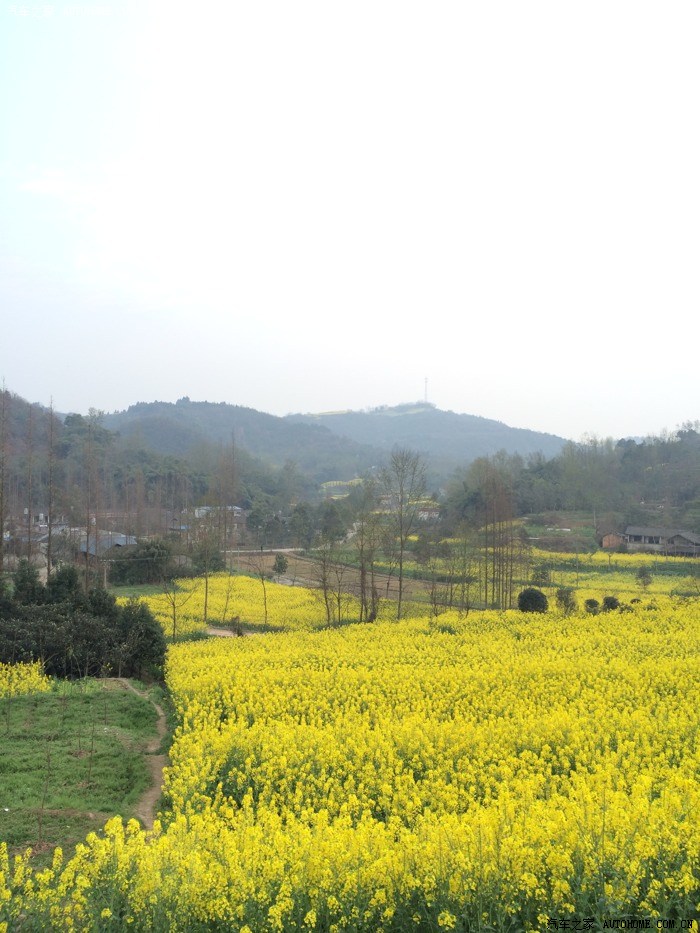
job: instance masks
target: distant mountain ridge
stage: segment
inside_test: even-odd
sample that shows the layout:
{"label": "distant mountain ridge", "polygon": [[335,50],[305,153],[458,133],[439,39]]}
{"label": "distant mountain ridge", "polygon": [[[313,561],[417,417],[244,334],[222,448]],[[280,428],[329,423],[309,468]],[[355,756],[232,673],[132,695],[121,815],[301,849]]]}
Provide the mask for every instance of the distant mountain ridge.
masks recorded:
{"label": "distant mountain ridge", "polygon": [[565,438],[530,430],[510,427],[501,422],[477,416],[440,410],[431,404],[423,402],[361,411],[332,412],[316,414],[297,414],[286,417],[298,423],[322,425],[340,436],[387,451],[395,446],[408,447],[429,455],[435,469],[441,470],[463,465],[479,457],[490,456],[502,450],[510,454],[519,454],[524,457],[540,452],[547,458],[556,457],[566,442]]}
{"label": "distant mountain ridge", "polygon": [[136,404],[124,411],[105,414],[103,426],[160,453],[187,457],[201,444],[235,444],[254,456],[278,466],[292,460],[301,471],[320,482],[332,479],[347,479],[383,462],[387,451],[396,446],[407,447],[425,454],[435,479],[442,479],[478,457],[493,455],[501,450],[526,456],[539,452],[549,459],[559,453],[566,441],[553,435],[510,427],[500,422],[476,416],[443,411],[425,402],[357,411],[291,415],[279,417],[241,406],[224,403],[194,402],[185,397],[174,403],[156,402]]}
{"label": "distant mountain ridge", "polygon": [[274,466],[281,466],[292,460],[301,472],[320,482],[338,478],[350,478],[363,472],[377,461],[378,452],[355,441],[340,437],[321,425],[292,423],[283,418],[241,406],[224,403],[194,402],[185,396],[174,403],[159,402],[137,403],[124,411],[105,414],[102,422],[105,427],[157,452],[186,458],[195,453],[198,446],[212,444],[226,447],[233,445]]}

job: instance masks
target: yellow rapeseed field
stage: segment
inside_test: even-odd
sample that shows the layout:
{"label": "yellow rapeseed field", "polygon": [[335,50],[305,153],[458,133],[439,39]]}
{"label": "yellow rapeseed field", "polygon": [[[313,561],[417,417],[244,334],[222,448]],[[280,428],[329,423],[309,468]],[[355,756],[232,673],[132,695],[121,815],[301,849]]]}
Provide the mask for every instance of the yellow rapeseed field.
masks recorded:
{"label": "yellow rapeseed field", "polygon": [[31,663],[9,664],[0,663],[0,699],[34,693],[48,692],[51,688],[51,680],[44,675],[42,666],[39,662]]}
{"label": "yellow rapeseed field", "polygon": [[166,806],[152,834],[116,819],[87,841],[65,867],[57,853],[53,868],[33,875],[24,858],[0,867],[0,917],[12,928],[277,931],[546,930],[556,921],[630,917],[694,919],[700,916],[700,718],[697,679],[700,644],[700,612],[688,601],[659,609],[572,616],[485,612],[318,631],[297,631],[177,644],[168,649],[167,676],[179,719],[165,781]]}
{"label": "yellow rapeseed field", "polygon": [[[283,585],[266,580],[264,594],[260,578],[222,573],[210,576],[207,589],[202,578],[176,580],[176,590],[168,594],[155,595],[143,598],[163,628],[166,635],[180,637],[205,632],[204,605],[206,592],[208,623],[216,625],[231,625],[236,618],[247,628],[258,628],[262,630],[310,630],[323,627],[326,623],[320,590]],[[350,596],[346,601],[345,612],[351,617],[359,612],[359,602]],[[173,623],[173,603],[175,603],[175,620]]]}

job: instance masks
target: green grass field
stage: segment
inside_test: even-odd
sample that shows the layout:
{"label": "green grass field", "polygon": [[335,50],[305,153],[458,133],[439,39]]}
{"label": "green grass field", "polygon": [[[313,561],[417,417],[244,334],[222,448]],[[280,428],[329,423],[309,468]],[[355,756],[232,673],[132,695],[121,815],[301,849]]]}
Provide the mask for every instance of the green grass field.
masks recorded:
{"label": "green grass field", "polygon": [[52,849],[61,844],[67,857],[88,832],[101,828],[109,817],[119,813],[127,819],[149,782],[148,769],[143,753],[144,745],[156,735],[156,713],[150,701],[126,689],[116,681],[58,682],[50,693],[24,696],[0,700],[0,736],[2,743],[0,762],[0,840],[7,842],[11,854],[32,848],[37,864],[50,861]]}

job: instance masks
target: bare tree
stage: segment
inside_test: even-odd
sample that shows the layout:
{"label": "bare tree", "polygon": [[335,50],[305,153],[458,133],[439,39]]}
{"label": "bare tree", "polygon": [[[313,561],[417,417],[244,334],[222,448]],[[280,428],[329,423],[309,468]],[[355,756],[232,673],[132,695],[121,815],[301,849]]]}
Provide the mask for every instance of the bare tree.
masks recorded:
{"label": "bare tree", "polygon": [[[85,514],[85,525],[86,529],[85,544],[85,566],[84,587],[87,594],[90,584],[90,540],[91,532],[94,489],[94,454],[93,431],[93,422],[90,418],[88,425],[87,439],[84,448]],[[97,526],[95,532],[95,554],[98,554],[97,541]]]}
{"label": "bare tree", "polygon": [[460,614],[468,614],[472,604],[472,589],[478,579],[477,572],[478,559],[474,542],[466,527],[462,526],[450,550],[450,569],[452,581],[451,598],[450,605],[457,608]]}
{"label": "bare tree", "polygon": [[338,551],[338,541],[328,537],[324,537],[314,552],[314,562],[319,593],[325,609],[326,620],[327,624],[341,623],[346,615],[351,601],[351,586],[349,581],[350,569],[342,559],[342,555]]}
{"label": "bare tree", "polygon": [[426,491],[426,471],[425,462],[421,454],[409,449],[396,447],[392,452],[389,463],[381,472],[381,481],[389,512],[389,527],[391,531],[390,547],[395,551],[398,576],[397,619],[401,618],[403,603],[404,575],[404,563],[408,541],[418,522],[420,505]]}
{"label": "bare tree", "polygon": [[[228,613],[233,587],[233,576],[229,571],[227,578],[224,606],[219,622],[223,626],[227,625],[228,617]],[[230,627],[238,634],[242,634],[240,626],[240,617],[237,615],[231,619]]]}
{"label": "bare tree", "polygon": [[249,564],[258,578],[261,582],[263,599],[264,617],[264,624],[268,624],[267,584],[269,570],[268,572],[267,563],[264,552],[264,546],[260,545],[260,551],[250,555]]}
{"label": "bare tree", "polygon": [[173,642],[176,638],[177,634],[178,613],[192,598],[198,589],[198,583],[188,589],[181,588],[177,581],[171,577],[164,577],[161,583],[163,589],[163,593],[171,611],[172,627],[172,636]]}
{"label": "bare tree", "polygon": [[32,535],[34,463],[34,405],[29,406],[27,425],[27,438],[26,443],[27,447],[26,464],[26,501],[27,525],[26,529],[27,537],[27,558],[31,564],[32,558]]}
{"label": "bare tree", "polygon": [[5,521],[7,508],[6,497],[7,463],[8,404],[8,403],[9,397],[4,381],[0,395],[0,576],[4,568],[4,557],[5,545],[4,541]]}
{"label": "bare tree", "polygon": [[356,551],[359,570],[360,621],[374,621],[377,616],[379,604],[379,595],[376,583],[376,561],[382,539],[381,516],[379,509],[379,495],[376,479],[368,476],[363,481],[355,495],[356,510],[352,541]]}
{"label": "bare tree", "polygon": [[431,609],[431,616],[436,616],[446,609],[450,607],[452,596],[453,581],[448,569],[448,549],[435,542],[429,542],[427,548],[421,556],[420,561],[427,575],[429,604]]}
{"label": "bare tree", "polygon": [[352,598],[349,588],[348,579],[349,569],[346,563],[337,560],[332,564],[331,571],[331,577],[334,608],[334,621],[338,624],[342,623],[343,619],[349,610]]}
{"label": "bare tree", "polygon": [[470,498],[473,520],[478,528],[480,544],[480,567],[481,597],[484,606],[494,608],[510,608],[514,605],[516,577],[522,577],[522,567],[528,562],[527,548],[522,539],[519,528],[514,518],[512,479],[507,464],[497,457],[481,458],[473,463],[469,472],[469,483],[472,489]]}
{"label": "bare tree", "polygon": [[46,551],[47,565],[47,578],[51,574],[53,567],[53,549],[52,528],[54,517],[54,469],[55,451],[54,428],[54,417],[53,398],[51,398],[49,413],[48,440],[48,487],[47,510],[47,547]]}
{"label": "bare tree", "polygon": [[316,580],[321,597],[325,608],[326,621],[329,625],[332,620],[332,598],[331,594],[332,568],[334,560],[333,549],[333,545],[330,540],[326,539],[315,550],[313,559],[316,573]]}

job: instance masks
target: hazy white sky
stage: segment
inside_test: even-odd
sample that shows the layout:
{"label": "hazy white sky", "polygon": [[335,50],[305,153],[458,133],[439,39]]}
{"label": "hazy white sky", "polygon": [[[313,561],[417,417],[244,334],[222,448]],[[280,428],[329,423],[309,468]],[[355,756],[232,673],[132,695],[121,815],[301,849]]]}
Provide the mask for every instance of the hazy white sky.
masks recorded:
{"label": "hazy white sky", "polygon": [[697,1],[435,0],[269,0],[10,3],[0,0],[0,371],[10,390],[61,411],[116,410],[142,400],[221,400],[279,414],[395,404],[427,397],[440,407],[570,437],[658,433],[699,417],[698,316],[700,293],[700,5]]}

